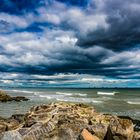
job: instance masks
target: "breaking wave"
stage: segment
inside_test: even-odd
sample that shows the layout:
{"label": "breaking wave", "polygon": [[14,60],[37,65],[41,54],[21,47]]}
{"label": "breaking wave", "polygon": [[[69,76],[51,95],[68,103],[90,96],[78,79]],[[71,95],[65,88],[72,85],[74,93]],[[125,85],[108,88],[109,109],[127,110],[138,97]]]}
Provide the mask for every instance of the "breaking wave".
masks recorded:
{"label": "breaking wave", "polygon": [[72,93],[60,92],[56,92],[56,94],[68,96],[87,96],[87,94],[81,93]]}
{"label": "breaking wave", "polygon": [[80,98],[70,97],[68,98],[58,98],[55,100],[60,101],[64,101],[73,102],[77,102],[90,103],[95,103],[96,104],[101,103],[103,102],[95,99],[89,98]]}
{"label": "breaking wave", "polygon": [[41,98],[53,99],[53,97],[46,95],[39,95],[40,99]]}
{"label": "breaking wave", "polygon": [[107,95],[112,96],[110,95],[115,95],[119,92],[97,92],[98,95]]}
{"label": "breaking wave", "polygon": [[139,105],[140,105],[140,102],[128,101],[127,102],[128,104]]}

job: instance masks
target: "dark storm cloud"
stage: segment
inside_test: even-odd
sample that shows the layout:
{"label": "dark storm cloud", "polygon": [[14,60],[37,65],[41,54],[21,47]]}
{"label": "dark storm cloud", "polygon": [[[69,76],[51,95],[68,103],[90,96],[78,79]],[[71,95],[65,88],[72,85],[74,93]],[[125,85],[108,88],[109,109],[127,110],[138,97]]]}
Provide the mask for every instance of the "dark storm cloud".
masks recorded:
{"label": "dark storm cloud", "polygon": [[88,2],[90,1],[88,0],[57,0],[57,1],[65,3],[71,5],[84,7],[87,6]]}
{"label": "dark storm cloud", "polygon": [[[23,0],[19,1],[15,0],[3,0],[0,6],[0,72],[24,74],[26,75],[39,75],[44,76],[48,75],[52,76],[56,74],[55,81],[51,81],[48,77],[45,80],[51,83],[58,81],[59,74],[62,73],[69,75],[69,73],[77,74],[87,76],[86,74],[93,78],[92,75],[97,75],[101,77],[126,79],[130,78],[133,79],[139,79],[140,67],[140,27],[140,19],[139,21],[140,13],[140,2],[137,0],[132,1],[130,0],[125,1],[103,0],[92,0],[88,1],[84,0],[58,0],[52,1],[46,0],[30,1]],[[77,80],[77,79],[64,77],[59,81]],[[27,78],[37,80],[31,76]],[[24,76],[19,78],[20,79],[24,78]]]}
{"label": "dark storm cloud", "polygon": [[[79,39],[77,43],[79,45],[85,47],[83,46],[89,47],[93,45],[100,45],[116,51],[116,50],[119,51],[125,49],[131,48],[136,46],[136,45],[140,43],[140,21],[138,17],[140,17],[140,1],[138,0],[133,1],[129,0],[125,1],[120,0],[116,1],[112,0],[104,0],[106,1],[101,1],[102,3],[98,3],[96,5],[93,0],[93,2],[97,9],[99,13],[104,13],[106,16],[106,21],[108,24],[109,25],[107,29],[104,29],[100,28],[96,30],[92,31],[92,29],[87,32],[86,35],[86,36],[79,35]],[[92,8],[91,7],[91,11],[96,12],[96,10],[92,10]],[[100,6],[102,4],[101,8]]]}

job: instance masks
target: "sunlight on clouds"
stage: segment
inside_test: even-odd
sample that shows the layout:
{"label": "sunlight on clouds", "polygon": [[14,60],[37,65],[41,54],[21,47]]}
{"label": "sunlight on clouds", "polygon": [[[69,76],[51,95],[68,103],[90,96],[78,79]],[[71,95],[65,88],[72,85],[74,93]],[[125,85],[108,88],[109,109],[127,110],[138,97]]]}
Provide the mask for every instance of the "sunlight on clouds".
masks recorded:
{"label": "sunlight on clouds", "polygon": [[65,43],[65,44],[69,43],[73,45],[77,42],[77,38],[73,38],[68,36],[62,36],[60,37],[56,37],[56,40],[62,42],[60,43]]}
{"label": "sunlight on clouds", "polygon": [[[40,1],[25,3],[21,6],[21,11],[17,11],[19,4],[18,0],[15,4],[14,0],[7,11],[6,1],[2,1],[3,7],[1,7],[0,16],[0,71],[1,79],[6,81],[2,84],[9,84],[11,83],[5,80],[22,80],[23,86],[27,81],[33,86],[33,81],[39,85],[43,84],[51,86],[52,85],[70,84],[90,86],[112,86],[120,86],[123,82],[125,86],[135,85],[135,83],[140,77],[139,72],[140,74],[140,42],[139,38],[140,34],[140,21],[138,17],[140,17],[140,2],[137,0],[134,1],[130,0],[125,1],[119,0],[116,1],[112,0],[91,0],[80,5],[74,2],[70,3],[55,1],[46,1],[42,0]],[[14,7],[16,9],[9,9]]]}

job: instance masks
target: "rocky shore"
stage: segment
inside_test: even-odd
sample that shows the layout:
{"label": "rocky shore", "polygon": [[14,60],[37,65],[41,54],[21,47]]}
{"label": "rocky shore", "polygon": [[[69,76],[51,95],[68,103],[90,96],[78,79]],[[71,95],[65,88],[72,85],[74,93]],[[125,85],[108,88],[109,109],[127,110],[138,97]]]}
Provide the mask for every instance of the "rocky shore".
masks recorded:
{"label": "rocky shore", "polygon": [[0,102],[5,102],[14,101],[18,102],[23,101],[28,101],[29,99],[25,97],[21,96],[12,97],[4,92],[5,91],[0,91]]}
{"label": "rocky shore", "polygon": [[24,114],[18,114],[12,115],[9,119],[0,118],[0,140],[140,140],[140,130],[139,121],[135,121],[128,117],[119,117],[112,115],[107,114],[103,114],[96,112],[94,108],[90,106],[83,104],[79,104],[59,102],[60,103],[54,103],[47,105],[43,105],[32,107],[28,113]]}

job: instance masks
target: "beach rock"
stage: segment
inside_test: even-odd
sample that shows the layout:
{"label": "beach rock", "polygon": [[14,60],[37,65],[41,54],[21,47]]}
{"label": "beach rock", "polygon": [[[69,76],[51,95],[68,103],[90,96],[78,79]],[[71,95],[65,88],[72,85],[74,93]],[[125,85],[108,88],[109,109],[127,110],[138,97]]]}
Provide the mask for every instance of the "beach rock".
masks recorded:
{"label": "beach rock", "polygon": [[140,120],[132,120],[134,125],[134,131],[140,131]]}
{"label": "beach rock", "polygon": [[28,101],[29,99],[25,97],[22,96],[12,97],[11,96],[6,94],[4,91],[0,91],[0,102],[3,102],[14,101],[18,102],[23,101]]}
{"label": "beach rock", "polygon": [[25,115],[23,114],[13,114],[10,118],[10,119],[14,119],[18,121],[20,123],[24,122]]}
{"label": "beach rock", "polygon": [[5,132],[7,129],[7,127],[6,123],[4,123],[0,122],[0,133]]}
{"label": "beach rock", "polygon": [[75,136],[72,130],[68,128],[67,129],[63,128],[62,129],[58,129],[54,131],[51,133],[48,134],[50,135],[47,134],[43,136],[41,136],[40,140],[77,140],[75,137]]}
{"label": "beach rock", "polygon": [[109,125],[111,130],[114,136],[115,135],[120,135],[121,139],[123,140],[124,139],[131,140],[133,136],[134,128],[134,123],[133,125],[132,120],[127,119],[123,119],[118,118],[114,119],[110,121],[110,125]]}
{"label": "beach rock", "polygon": [[110,128],[109,126],[106,134],[103,140],[115,140],[113,136],[113,134]]}
{"label": "beach rock", "polygon": [[17,120],[13,119],[8,119],[6,122],[7,126],[7,130],[12,130],[18,128],[18,127],[20,124]]}
{"label": "beach rock", "polygon": [[3,102],[11,101],[12,100],[10,96],[5,93],[4,91],[0,91],[0,101]]}
{"label": "beach rock", "polygon": [[84,140],[100,140],[97,136],[93,135],[86,129],[84,129],[81,134],[81,135],[83,139]]}
{"label": "beach rock", "polygon": [[134,132],[133,140],[140,140],[140,132]]}
{"label": "beach rock", "polygon": [[74,132],[73,133],[72,129],[66,128],[68,129],[63,128],[61,129],[59,129],[58,134],[58,138],[56,139],[58,139],[67,140],[65,139],[72,140],[76,140]]}
{"label": "beach rock", "polygon": [[26,139],[30,139],[31,136],[32,138],[33,136],[34,140],[37,140],[41,138],[42,137],[49,136],[54,129],[55,129],[56,125],[56,124],[53,123],[55,122],[50,121],[46,123],[43,123],[39,122],[31,126],[32,127],[27,130],[29,131],[24,132],[23,138],[24,137]]}
{"label": "beach rock", "polygon": [[8,131],[4,133],[1,139],[2,140],[24,140],[18,131],[12,130],[14,131]]}
{"label": "beach rock", "polygon": [[15,97],[11,97],[11,100],[14,101],[20,102],[21,101],[28,101],[29,99],[23,96],[17,96]]}
{"label": "beach rock", "polygon": [[2,138],[9,137],[11,134],[13,139],[17,137],[20,139],[27,140],[139,140],[139,133],[140,131],[135,132],[134,129],[135,126],[132,119],[128,118],[120,117],[114,116],[116,115],[102,114],[95,111],[94,107],[89,106],[84,104],[80,104],[70,103],[58,102],[60,103],[52,103],[48,105],[45,105],[35,106],[30,109],[30,111],[25,114],[16,114],[11,116],[10,118],[6,119],[1,118],[0,121],[0,134]]}
{"label": "beach rock", "polygon": [[108,130],[107,126],[100,123],[96,123],[98,124],[95,124],[91,126],[92,130],[97,137],[101,139],[105,139],[104,138],[107,132],[107,128]]}

